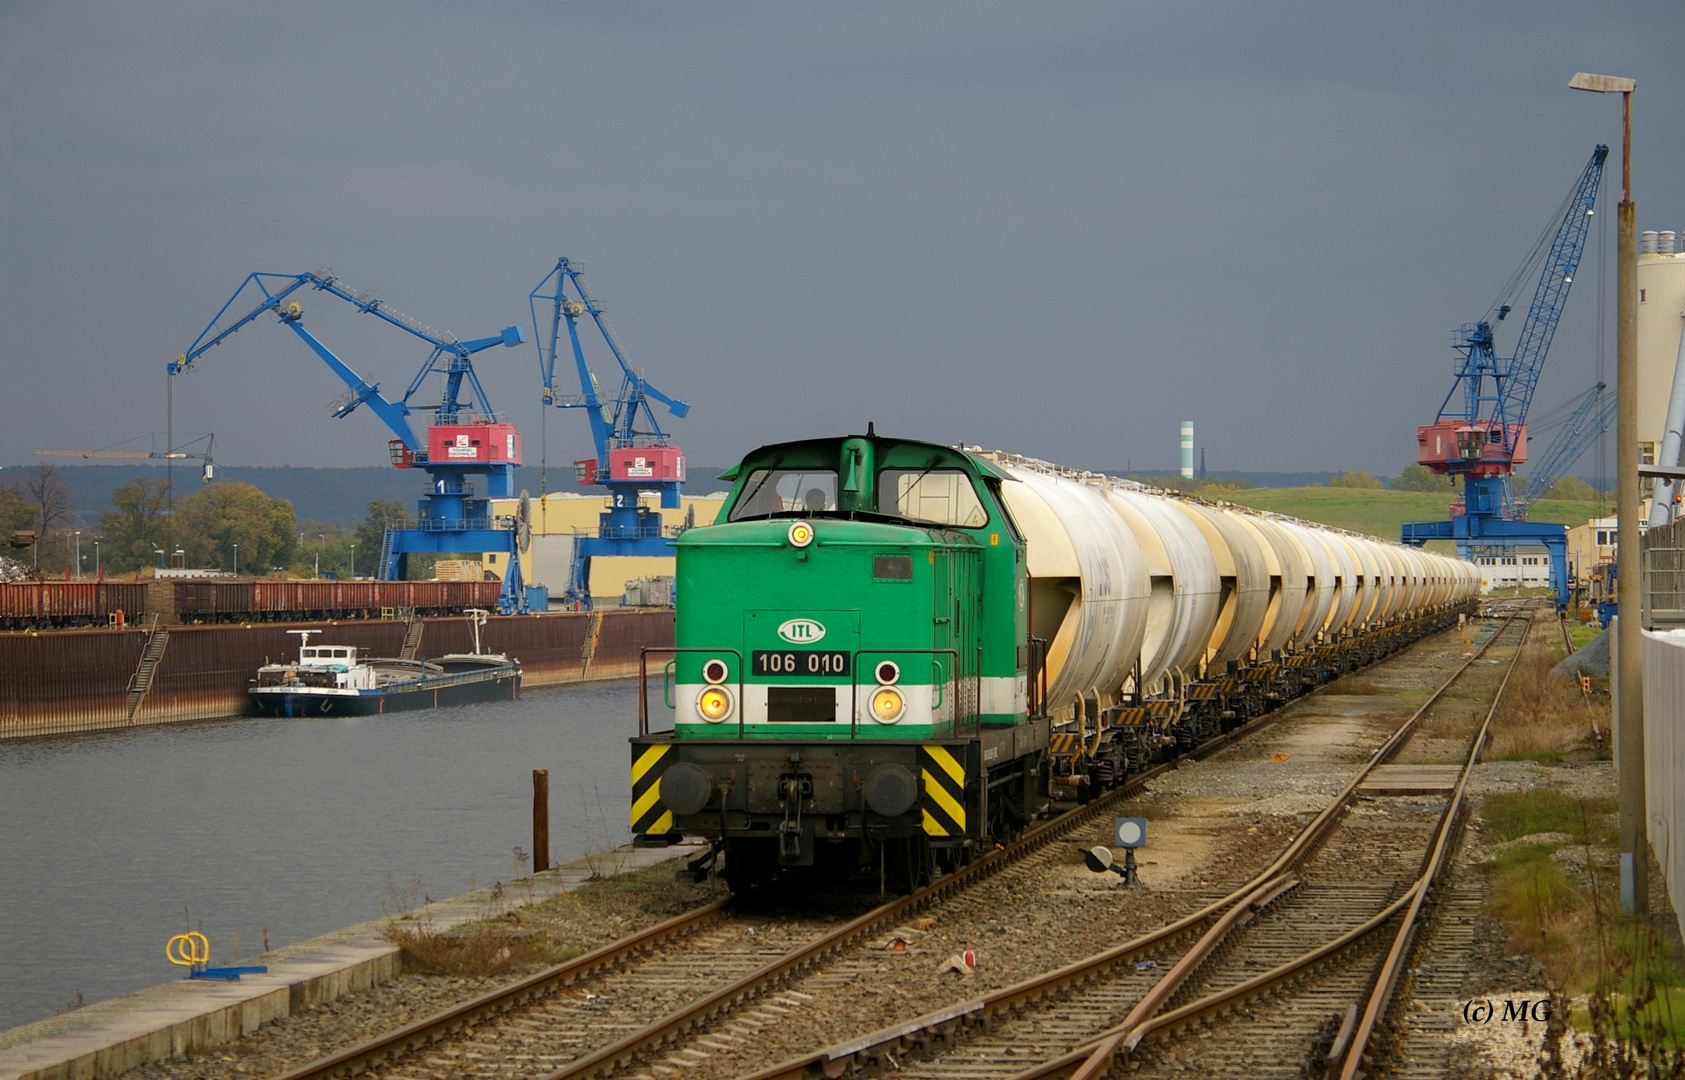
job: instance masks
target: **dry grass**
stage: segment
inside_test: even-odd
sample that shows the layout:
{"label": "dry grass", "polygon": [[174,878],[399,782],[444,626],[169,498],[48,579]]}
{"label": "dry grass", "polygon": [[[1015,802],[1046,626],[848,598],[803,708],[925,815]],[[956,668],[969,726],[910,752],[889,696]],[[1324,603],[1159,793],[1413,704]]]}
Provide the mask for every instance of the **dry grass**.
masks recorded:
{"label": "dry grass", "polygon": [[1610,718],[1610,702],[1606,693],[1593,693],[1587,698],[1576,681],[1552,675],[1551,670],[1561,657],[1561,646],[1530,640],[1512,675],[1493,723],[1493,732],[1486,756],[1492,760],[1528,760],[1552,764],[1568,758],[1607,758],[1607,746]]}
{"label": "dry grass", "polygon": [[[1651,923],[1621,918],[1617,910],[1615,799],[1577,799],[1545,786],[1526,791],[1488,796],[1481,811],[1490,841],[1513,842],[1482,864],[1491,886],[1486,910],[1504,923],[1512,950],[1530,953],[1544,964],[1552,991],[1552,1009],[1545,1047],[1538,1060],[1540,1077],[1612,1080],[1685,1076],[1685,992],[1679,958]],[[1587,1002],[1570,1010],[1571,999]]]}
{"label": "dry grass", "polygon": [[[560,963],[653,923],[725,897],[727,890],[716,878],[700,884],[677,880],[673,862],[645,867],[607,879],[591,881],[579,889],[520,907],[516,910],[444,931],[429,925],[426,914],[390,920],[382,936],[401,948],[404,973],[481,977]],[[520,884],[493,887],[491,898],[500,899],[505,889],[517,890]]]}
{"label": "dry grass", "polygon": [[465,977],[483,977],[530,965],[559,963],[581,953],[581,948],[551,943],[543,932],[531,932],[524,928],[519,913],[511,912],[506,916],[441,931],[428,926],[425,921],[409,923],[391,922],[383,931],[383,937],[400,947],[403,971],[413,973]]}
{"label": "dry grass", "polygon": [[1480,812],[1491,840],[1524,841],[1537,836],[1538,840],[1504,850],[1484,864],[1492,882],[1488,912],[1502,920],[1514,948],[1532,953],[1544,962],[1555,985],[1580,989],[1594,985],[1608,958],[1602,930],[1615,921],[1612,909],[1616,886],[1613,868],[1618,841],[1613,815],[1616,808],[1612,799],[1577,799],[1541,786],[1521,792],[1488,796]]}

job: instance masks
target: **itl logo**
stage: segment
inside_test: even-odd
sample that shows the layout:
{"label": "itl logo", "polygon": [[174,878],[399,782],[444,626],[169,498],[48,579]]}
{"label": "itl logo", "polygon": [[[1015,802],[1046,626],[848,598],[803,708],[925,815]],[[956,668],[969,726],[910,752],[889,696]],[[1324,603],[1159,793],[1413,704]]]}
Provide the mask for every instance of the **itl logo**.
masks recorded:
{"label": "itl logo", "polygon": [[786,621],[778,627],[778,634],[784,640],[790,643],[799,645],[817,643],[825,636],[826,630],[822,624],[812,619],[798,618]]}

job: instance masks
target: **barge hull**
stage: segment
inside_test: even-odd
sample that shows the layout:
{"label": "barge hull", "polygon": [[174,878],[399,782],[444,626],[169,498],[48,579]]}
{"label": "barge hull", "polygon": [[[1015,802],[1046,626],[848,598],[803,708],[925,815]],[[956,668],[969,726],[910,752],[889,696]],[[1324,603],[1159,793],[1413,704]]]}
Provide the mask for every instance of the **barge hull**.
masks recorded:
{"label": "barge hull", "polygon": [[291,717],[369,715],[518,699],[520,679],[518,673],[504,672],[495,676],[466,679],[443,678],[426,680],[416,686],[399,689],[362,690],[351,693],[326,693],[276,688],[254,688],[250,693],[255,713],[260,716]]}

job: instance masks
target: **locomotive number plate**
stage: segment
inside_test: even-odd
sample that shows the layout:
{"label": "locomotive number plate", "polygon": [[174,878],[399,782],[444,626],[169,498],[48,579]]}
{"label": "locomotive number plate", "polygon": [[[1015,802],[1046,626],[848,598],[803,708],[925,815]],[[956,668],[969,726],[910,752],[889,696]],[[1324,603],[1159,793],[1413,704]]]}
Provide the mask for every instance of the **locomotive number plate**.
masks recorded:
{"label": "locomotive number plate", "polygon": [[779,675],[820,676],[846,676],[850,674],[850,653],[842,650],[752,650],[752,673],[757,676]]}

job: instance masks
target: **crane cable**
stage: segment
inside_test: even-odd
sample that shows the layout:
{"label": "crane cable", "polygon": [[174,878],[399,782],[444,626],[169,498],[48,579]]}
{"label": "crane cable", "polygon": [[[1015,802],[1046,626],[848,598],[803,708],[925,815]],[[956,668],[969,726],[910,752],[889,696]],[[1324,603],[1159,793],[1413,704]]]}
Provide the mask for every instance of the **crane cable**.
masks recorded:
{"label": "crane cable", "polygon": [[1553,239],[1576,196],[1581,182],[1577,179],[1548,222],[1531,250],[1487,310],[1484,321],[1492,322],[1495,314],[1504,309],[1513,310],[1513,302],[1523,287],[1536,276],[1543,261],[1551,248]]}

